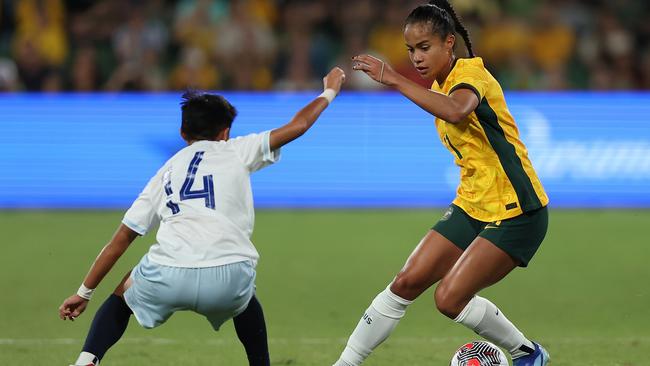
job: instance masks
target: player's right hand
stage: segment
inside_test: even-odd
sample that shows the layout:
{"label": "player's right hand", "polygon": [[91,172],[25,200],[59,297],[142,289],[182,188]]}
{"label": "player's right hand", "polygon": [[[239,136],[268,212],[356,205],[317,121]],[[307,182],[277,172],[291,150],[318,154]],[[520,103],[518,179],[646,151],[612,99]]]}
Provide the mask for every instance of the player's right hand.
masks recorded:
{"label": "player's right hand", "polygon": [[59,315],[62,320],[68,319],[72,321],[84,312],[89,301],[75,294],[66,299],[59,308]]}
{"label": "player's right hand", "polygon": [[334,67],[323,79],[324,89],[328,89],[329,88],[335,90],[337,94],[338,94],[345,79],[345,74],[342,69],[338,67]]}

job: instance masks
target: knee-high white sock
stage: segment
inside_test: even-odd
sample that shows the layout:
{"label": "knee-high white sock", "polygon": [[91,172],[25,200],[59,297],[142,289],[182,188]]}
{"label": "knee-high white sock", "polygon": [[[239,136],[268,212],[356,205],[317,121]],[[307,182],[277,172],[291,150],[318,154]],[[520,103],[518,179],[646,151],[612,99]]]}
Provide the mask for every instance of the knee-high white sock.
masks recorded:
{"label": "knee-high white sock", "polygon": [[514,326],[496,306],[488,300],[478,296],[474,296],[455,320],[471,329],[489,341],[509,351],[513,359],[527,354],[535,350],[532,342],[526,338],[520,330]]}
{"label": "knee-high white sock", "polygon": [[369,356],[372,351],[388,337],[405,313],[406,307],[412,303],[412,301],[406,300],[394,294],[387,288],[376,297],[366,311],[353,332],[348,341],[345,349],[334,366],[358,366]]}

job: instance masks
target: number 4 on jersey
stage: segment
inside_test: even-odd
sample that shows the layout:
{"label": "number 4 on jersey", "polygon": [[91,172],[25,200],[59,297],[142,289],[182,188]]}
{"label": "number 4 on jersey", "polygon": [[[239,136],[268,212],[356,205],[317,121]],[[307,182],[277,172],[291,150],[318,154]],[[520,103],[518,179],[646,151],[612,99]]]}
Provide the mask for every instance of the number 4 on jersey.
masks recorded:
{"label": "number 4 on jersey", "polygon": [[[180,193],[180,200],[199,199],[203,198],[205,201],[205,206],[211,209],[215,209],[215,200],[213,179],[213,175],[207,175],[202,177],[203,181],[203,189],[199,190],[192,190],[192,186],[194,182],[195,176],[204,153],[203,151],[200,151],[195,153],[195,154],[189,165],[186,178],[182,185]],[[177,205],[168,200],[167,206],[172,210],[172,214],[176,214],[180,211]],[[167,194],[171,196],[171,184],[167,184],[165,188]]]}
{"label": "number 4 on jersey", "polygon": [[180,193],[180,199],[183,200],[204,198],[206,207],[213,209],[215,208],[214,188],[212,175],[203,176],[203,190],[190,190],[194,182],[196,172],[204,154],[203,150],[195,153],[195,155],[188,168],[187,176],[182,186]]}

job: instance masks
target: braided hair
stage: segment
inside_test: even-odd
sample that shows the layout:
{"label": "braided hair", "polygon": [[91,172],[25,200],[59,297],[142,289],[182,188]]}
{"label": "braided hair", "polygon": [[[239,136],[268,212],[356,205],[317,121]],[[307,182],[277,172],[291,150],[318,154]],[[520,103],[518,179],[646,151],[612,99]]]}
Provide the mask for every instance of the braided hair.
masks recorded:
{"label": "braided hair", "polygon": [[430,0],[429,4],[419,6],[412,11],[406,19],[405,24],[424,23],[430,24],[432,28],[432,33],[437,34],[444,38],[448,35],[457,32],[463,39],[467,48],[469,57],[475,57],[471,41],[469,37],[469,33],[462,23],[448,0]]}

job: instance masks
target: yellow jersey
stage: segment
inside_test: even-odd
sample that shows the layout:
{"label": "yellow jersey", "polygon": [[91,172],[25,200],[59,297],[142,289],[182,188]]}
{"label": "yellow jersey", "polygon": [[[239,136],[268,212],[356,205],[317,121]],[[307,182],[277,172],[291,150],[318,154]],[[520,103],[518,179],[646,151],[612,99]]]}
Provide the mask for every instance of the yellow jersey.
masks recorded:
{"label": "yellow jersey", "polygon": [[466,59],[458,59],[442,86],[435,81],[430,90],[448,95],[457,89],[464,88],[471,90],[477,95],[480,104],[465,119],[455,124],[445,122],[439,118],[435,119],[436,128],[443,143],[455,158],[455,162],[460,168],[460,183],[457,190],[457,195],[453,202],[475,219],[486,222],[492,222],[511,218],[546,206],[549,200],[528,156],[526,148],[520,139],[518,129],[512,116],[507,107],[502,89],[497,81],[486,69],[480,56]]}

